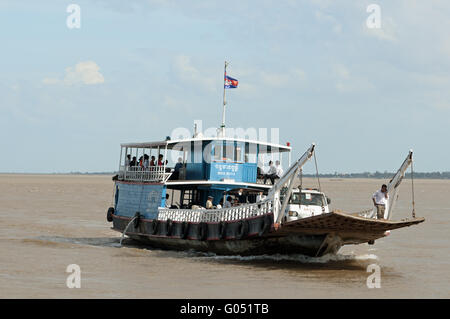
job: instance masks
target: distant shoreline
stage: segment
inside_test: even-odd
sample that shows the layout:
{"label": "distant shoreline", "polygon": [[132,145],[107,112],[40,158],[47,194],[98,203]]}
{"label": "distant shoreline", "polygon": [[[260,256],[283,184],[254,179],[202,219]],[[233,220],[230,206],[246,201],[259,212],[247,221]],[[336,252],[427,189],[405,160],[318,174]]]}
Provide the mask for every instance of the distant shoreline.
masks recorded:
{"label": "distant shoreline", "polygon": [[[319,174],[319,178],[328,178],[351,179],[356,179],[360,178],[369,179],[390,179],[395,173],[386,172],[382,173],[380,172],[370,173],[366,172],[364,173],[345,173],[323,174]],[[117,174],[117,172],[75,172],[41,173],[35,173],[31,172],[27,173],[13,172],[0,172],[0,175],[60,175],[93,176],[113,176]],[[427,179],[446,180],[450,179],[450,172],[430,172],[426,173],[422,172],[414,172],[414,179]],[[316,174],[303,174],[303,177],[308,178],[316,178]],[[406,180],[411,178],[411,173],[406,173],[405,176]]]}

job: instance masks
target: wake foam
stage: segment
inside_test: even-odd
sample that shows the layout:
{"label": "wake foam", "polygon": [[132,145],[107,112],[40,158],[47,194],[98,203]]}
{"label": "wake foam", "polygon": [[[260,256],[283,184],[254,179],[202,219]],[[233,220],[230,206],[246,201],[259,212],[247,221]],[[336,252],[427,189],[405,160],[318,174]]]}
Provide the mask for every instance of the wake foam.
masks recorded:
{"label": "wake foam", "polygon": [[311,263],[322,264],[335,262],[348,261],[355,261],[378,260],[377,256],[373,254],[364,254],[360,255],[350,254],[329,254],[319,257],[312,257],[300,254],[285,254],[263,255],[250,256],[228,255],[223,256],[209,253],[201,253],[204,255],[197,258],[203,258],[201,259],[226,260],[253,261],[285,261],[305,263]]}

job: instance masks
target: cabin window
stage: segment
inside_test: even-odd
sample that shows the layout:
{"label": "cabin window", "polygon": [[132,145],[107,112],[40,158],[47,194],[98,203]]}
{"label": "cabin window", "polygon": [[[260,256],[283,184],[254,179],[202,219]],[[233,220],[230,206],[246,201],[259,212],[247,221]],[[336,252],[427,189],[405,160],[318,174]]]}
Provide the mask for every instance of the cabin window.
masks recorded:
{"label": "cabin window", "polygon": [[190,143],[186,146],[184,146],[184,149],[186,153],[186,162],[189,163],[193,163],[192,153],[192,149],[193,143]]}
{"label": "cabin window", "polygon": [[203,155],[202,148],[203,146],[201,141],[196,141],[191,143],[192,147],[193,157],[193,163],[202,163],[203,159]]}
{"label": "cabin window", "polygon": [[215,161],[219,161],[222,160],[222,145],[218,143],[217,142],[214,146],[214,154],[213,152],[214,159]]}
{"label": "cabin window", "polygon": [[233,144],[227,143],[226,142],[223,146],[223,160],[226,161],[233,161],[234,159],[234,142]]}
{"label": "cabin window", "polygon": [[213,149],[212,153],[214,161],[233,162],[242,163],[244,160],[244,144],[240,143],[232,142],[216,142]]}
{"label": "cabin window", "polygon": [[234,157],[234,161],[237,162],[242,162],[242,147],[240,145],[236,145],[235,148]]}
{"label": "cabin window", "polygon": [[255,144],[245,143],[245,152],[244,159],[245,163],[256,163],[257,153],[257,145]]}

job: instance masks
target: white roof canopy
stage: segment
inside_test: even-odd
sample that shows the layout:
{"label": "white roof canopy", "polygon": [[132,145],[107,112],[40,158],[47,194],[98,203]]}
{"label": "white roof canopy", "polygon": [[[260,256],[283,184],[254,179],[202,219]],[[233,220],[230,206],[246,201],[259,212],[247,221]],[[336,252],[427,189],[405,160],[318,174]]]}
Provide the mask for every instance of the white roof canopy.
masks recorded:
{"label": "white roof canopy", "polygon": [[292,148],[289,146],[272,143],[262,142],[251,140],[241,139],[237,138],[219,137],[203,137],[199,138],[194,138],[179,140],[170,140],[153,142],[135,143],[127,143],[121,144],[121,147],[134,148],[165,148],[169,149],[185,147],[189,146],[193,142],[208,142],[213,141],[236,142],[243,142],[263,146],[260,150],[260,153],[269,153],[273,151],[278,152],[290,152]]}

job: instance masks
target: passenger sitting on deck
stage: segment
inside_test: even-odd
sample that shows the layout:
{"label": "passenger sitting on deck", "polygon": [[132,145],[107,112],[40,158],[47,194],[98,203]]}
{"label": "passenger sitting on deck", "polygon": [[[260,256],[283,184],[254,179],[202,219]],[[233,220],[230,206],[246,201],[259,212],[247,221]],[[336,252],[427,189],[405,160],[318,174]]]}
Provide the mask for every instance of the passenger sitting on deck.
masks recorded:
{"label": "passenger sitting on deck", "polygon": [[155,156],[151,156],[150,166],[156,166],[155,161]]}
{"label": "passenger sitting on deck", "polygon": [[247,203],[247,199],[245,195],[243,194],[243,190],[242,188],[240,189],[239,190],[237,197],[239,203]]}
{"label": "passenger sitting on deck", "polygon": [[216,208],[219,209],[223,208],[223,198],[221,198],[218,205],[217,204]]}
{"label": "passenger sitting on deck", "polygon": [[234,198],[233,201],[232,206],[239,206],[240,204],[239,199],[238,198]]}
{"label": "passenger sitting on deck", "polygon": [[179,178],[180,171],[183,166],[182,162],[182,158],[180,157],[179,157],[177,162],[174,168],[174,171],[171,177],[171,179],[178,180]]}
{"label": "passenger sitting on deck", "polygon": [[205,209],[204,207],[200,206],[198,202],[194,202],[191,206],[191,209]]}
{"label": "passenger sitting on deck", "polygon": [[224,204],[224,208],[231,208],[232,206],[231,201],[232,203],[232,199],[233,200],[231,196],[228,196],[226,202]]}
{"label": "passenger sitting on deck", "polygon": [[262,194],[264,193],[262,191],[257,195],[256,200],[257,202],[264,201],[262,200],[266,199],[266,196]]}
{"label": "passenger sitting on deck", "polygon": [[167,167],[168,165],[168,160],[166,160],[164,165],[166,166],[165,172],[168,173],[172,172],[171,171],[171,168]]}
{"label": "passenger sitting on deck", "polygon": [[274,179],[277,178],[277,168],[274,166],[272,161],[269,161],[269,168],[268,173],[264,175],[264,184],[266,184],[267,179],[270,179],[272,184],[274,184]]}
{"label": "passenger sitting on deck", "polygon": [[206,202],[205,207],[207,209],[213,209],[213,196],[208,196],[208,198]]}
{"label": "passenger sitting on deck", "polygon": [[165,207],[167,208],[171,208],[171,205],[169,203],[169,194],[166,193]]}
{"label": "passenger sitting on deck", "polygon": [[136,157],[135,155],[130,163],[130,167],[135,167],[137,164]]}
{"label": "passenger sitting on deck", "polygon": [[163,155],[161,154],[160,153],[158,157],[158,161],[157,165],[159,166],[163,166],[164,165],[163,160]]}
{"label": "passenger sitting on deck", "polygon": [[283,170],[280,164],[280,162],[278,159],[276,162],[276,172],[277,178],[281,178],[283,174]]}
{"label": "passenger sitting on deck", "polygon": [[260,167],[258,165],[257,170],[257,179],[263,179],[264,177],[264,170]]}

